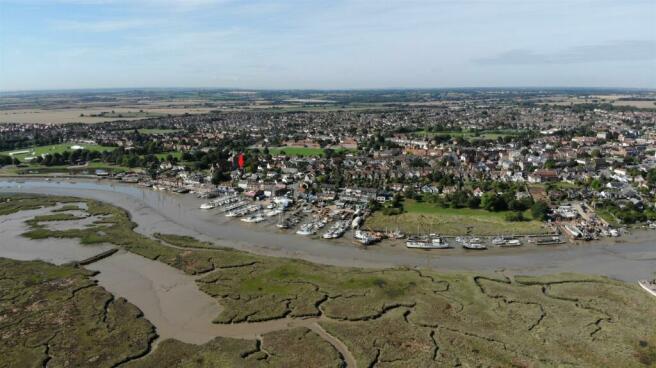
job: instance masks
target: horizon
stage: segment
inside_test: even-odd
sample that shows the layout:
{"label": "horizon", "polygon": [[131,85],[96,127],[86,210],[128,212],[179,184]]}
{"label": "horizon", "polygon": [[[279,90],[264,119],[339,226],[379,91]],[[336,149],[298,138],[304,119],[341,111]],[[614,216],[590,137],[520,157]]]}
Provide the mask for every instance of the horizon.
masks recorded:
{"label": "horizon", "polygon": [[456,89],[465,88],[555,88],[656,89],[656,1],[632,0],[619,3],[607,0],[538,1],[528,3],[514,0],[482,1],[401,1],[341,0],[325,4],[296,0],[275,1],[197,0],[0,0],[0,91],[11,92],[53,90],[182,88],[187,89],[310,90]]}
{"label": "horizon", "polygon": [[649,93],[656,92],[656,88],[609,86],[592,86],[588,87],[584,86],[473,86],[451,87],[398,87],[362,88],[251,88],[229,87],[178,87],[174,86],[166,87],[136,87],[101,87],[79,88],[44,89],[22,90],[4,90],[0,89],[0,94],[41,93],[90,92],[105,92],[146,91],[233,91],[256,92],[346,92],[369,91],[426,91],[481,90],[519,90],[536,91],[540,90],[557,91],[578,90],[583,91],[590,90],[594,91],[615,92],[627,91],[636,92],[645,92]]}

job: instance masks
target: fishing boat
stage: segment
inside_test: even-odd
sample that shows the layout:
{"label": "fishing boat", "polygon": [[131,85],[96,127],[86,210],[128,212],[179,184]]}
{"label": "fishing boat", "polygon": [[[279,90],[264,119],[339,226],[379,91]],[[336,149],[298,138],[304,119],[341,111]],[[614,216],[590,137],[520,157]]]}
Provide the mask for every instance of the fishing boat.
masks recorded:
{"label": "fishing boat", "polygon": [[656,296],[656,280],[640,280],[639,283],[640,286],[649,293],[654,296]]}

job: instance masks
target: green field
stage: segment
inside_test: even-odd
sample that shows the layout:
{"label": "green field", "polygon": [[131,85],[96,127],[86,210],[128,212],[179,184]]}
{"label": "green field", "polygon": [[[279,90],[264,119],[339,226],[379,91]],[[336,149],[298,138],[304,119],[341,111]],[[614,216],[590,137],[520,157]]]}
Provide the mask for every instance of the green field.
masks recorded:
{"label": "green field", "polygon": [[[298,147],[290,147],[268,147],[270,155],[280,155],[284,152],[288,156],[306,157],[313,156],[323,156],[326,149],[322,148]],[[333,151],[337,153],[355,152],[355,149],[349,149],[340,147],[338,148],[333,148]],[[262,149],[259,150],[262,151]]]}
{"label": "green field", "polygon": [[76,145],[82,146],[85,149],[91,151],[111,151],[115,149],[115,147],[97,145],[95,144],[87,144],[65,143],[61,144],[24,148],[8,151],[0,152],[0,155],[11,155],[9,153],[26,151],[28,152],[15,154],[13,156],[19,160],[23,161],[26,157],[37,156],[44,154],[49,154],[62,153],[65,151],[72,151],[71,146]]}
{"label": "green field", "polygon": [[102,169],[110,172],[117,173],[131,171],[142,171],[138,168],[131,168],[123,166],[112,165],[101,162],[90,162],[85,166],[48,166],[37,164],[29,164],[24,167],[9,167],[9,166],[0,168],[0,176],[33,175],[59,174],[82,175],[94,175],[96,169]]}
{"label": "green field", "polygon": [[[392,216],[386,216],[380,212],[376,212],[366,220],[365,226],[377,230],[393,230],[397,228],[406,233],[411,234],[436,233],[444,235],[491,235],[532,234],[545,233],[546,229],[541,222],[537,221],[510,222],[505,220],[506,212],[493,212],[480,209],[463,208],[459,209],[441,207],[431,203],[419,202],[412,200],[406,200],[404,204],[404,213]],[[530,210],[524,213],[526,219],[531,219]]]}
{"label": "green field", "polygon": [[[223,248],[210,249],[210,244],[185,236],[159,234],[157,240],[136,232],[127,212],[105,203],[77,198],[26,195],[0,196],[0,216],[66,202],[69,210],[85,201],[89,216],[105,216],[84,229],[49,230],[44,223],[69,219],[62,210],[26,221],[31,230],[22,235],[32,239],[77,238],[84,244],[111,244],[194,275],[202,275],[196,280],[200,289],[217,300],[223,307],[215,323],[244,323],[284,318],[323,317],[317,323],[331,336],[344,344],[360,367],[422,367],[445,366],[482,367],[552,367],[571,366],[594,367],[639,367],[656,365],[656,314],[653,297],[637,286],[603,277],[570,274],[530,277],[474,273],[449,273],[413,268],[360,269],[322,265],[300,260],[264,256]],[[50,358],[50,366],[86,366],[92,358],[96,367],[115,366],[117,361],[126,362],[128,367],[340,367],[344,362],[334,348],[312,331],[303,328],[279,330],[254,339],[217,338],[203,345],[186,344],[175,340],[164,340],[150,355],[137,359],[151,335],[147,324],[124,302],[107,307],[107,292],[89,282],[90,275],[66,265],[66,269],[40,263],[0,262],[0,329],[6,338],[0,339],[0,353],[9,366],[41,366]]]}

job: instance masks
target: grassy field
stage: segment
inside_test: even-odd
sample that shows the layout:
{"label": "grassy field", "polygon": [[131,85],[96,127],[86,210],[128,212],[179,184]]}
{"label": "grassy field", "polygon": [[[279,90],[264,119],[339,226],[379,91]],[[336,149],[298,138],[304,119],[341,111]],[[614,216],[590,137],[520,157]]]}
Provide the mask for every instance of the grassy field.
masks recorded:
{"label": "grassy field", "polygon": [[139,171],[142,169],[113,165],[101,162],[91,162],[84,166],[48,166],[37,164],[29,164],[24,167],[4,167],[0,168],[0,176],[33,175],[61,174],[70,175],[94,175],[96,169],[102,169],[110,172],[117,173],[131,171]]}
{"label": "grassy field", "polygon": [[[653,297],[636,286],[601,277],[567,274],[538,277],[507,277],[500,274],[444,273],[433,270],[401,268],[385,269],[361,269],[320,265],[300,260],[261,256],[228,249],[210,249],[208,243],[184,236],[160,234],[154,239],[133,231],[134,225],[125,211],[102,202],[65,197],[0,196],[0,215],[61,203],[86,202],[89,215],[106,215],[90,227],[62,231],[48,230],[42,222],[65,218],[62,211],[26,222],[32,229],[23,236],[35,239],[55,237],[78,238],[84,244],[109,243],[192,274],[202,275],[197,282],[201,290],[215,298],[224,308],[216,319],[217,323],[253,322],[286,317],[324,316],[320,324],[329,334],[343,342],[361,367],[496,366],[536,366],[639,367],[656,365],[656,313]],[[204,366],[340,366],[340,359],[326,342],[306,329],[292,329],[264,335],[260,341],[219,338],[200,346],[168,340],[146,358],[129,362],[136,367],[160,366],[175,367]],[[12,352],[16,357],[25,354],[18,350]],[[11,324],[7,330],[17,334]],[[14,282],[0,278],[0,283]]]}
{"label": "grassy field", "polygon": [[[404,213],[393,216],[387,216],[377,211],[365,221],[365,226],[377,230],[394,229],[398,228],[402,231],[409,234],[428,233],[436,233],[444,235],[463,235],[467,234],[478,235],[534,234],[547,232],[545,228],[541,222],[537,221],[510,222],[505,220],[506,212],[492,212],[480,209],[473,209],[465,208],[459,209],[445,208],[429,203],[406,200],[404,206]],[[528,219],[532,218],[528,210],[524,215]]]}
{"label": "grassy field", "polygon": [[[311,156],[323,156],[326,150],[322,148],[294,147],[289,146],[287,147],[270,147],[268,148],[271,155],[280,155],[284,153],[288,156],[306,157]],[[338,153],[349,152],[353,152],[356,150],[352,149],[343,148],[334,148],[333,150]]]}
{"label": "grassy field", "polygon": [[0,152],[0,155],[9,155],[15,152],[22,152],[12,155],[16,158],[22,161],[27,157],[32,156],[38,156],[44,154],[49,154],[62,153],[65,151],[72,151],[71,146],[75,145],[79,145],[90,151],[111,151],[115,149],[115,147],[104,146],[92,144],[63,143],[63,144],[49,145],[18,149],[9,151]]}

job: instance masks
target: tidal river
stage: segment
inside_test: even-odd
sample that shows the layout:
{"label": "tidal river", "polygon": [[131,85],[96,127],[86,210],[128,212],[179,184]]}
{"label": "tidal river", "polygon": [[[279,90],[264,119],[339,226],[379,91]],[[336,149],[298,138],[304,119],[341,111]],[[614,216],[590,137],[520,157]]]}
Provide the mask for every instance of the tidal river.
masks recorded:
{"label": "tidal river", "polygon": [[651,278],[656,270],[656,232],[644,231],[619,238],[577,245],[564,245],[552,247],[527,246],[515,249],[493,249],[483,252],[470,253],[460,250],[435,250],[431,251],[409,250],[401,246],[374,246],[364,249],[353,245],[344,240],[336,242],[304,238],[288,232],[283,232],[272,226],[251,225],[228,219],[215,211],[200,211],[199,206],[202,201],[192,196],[161,192],[135,186],[105,181],[84,180],[74,181],[47,181],[35,179],[1,179],[0,192],[33,193],[82,197],[104,201],[123,208],[131,214],[133,220],[138,226],[136,230],[147,235],[157,232],[189,235],[225,246],[266,255],[299,258],[323,264],[364,267],[416,266],[451,271],[455,270],[489,272],[500,270],[514,274],[544,274],[562,272],[572,272],[604,275],[629,282],[633,282],[638,279]]}

